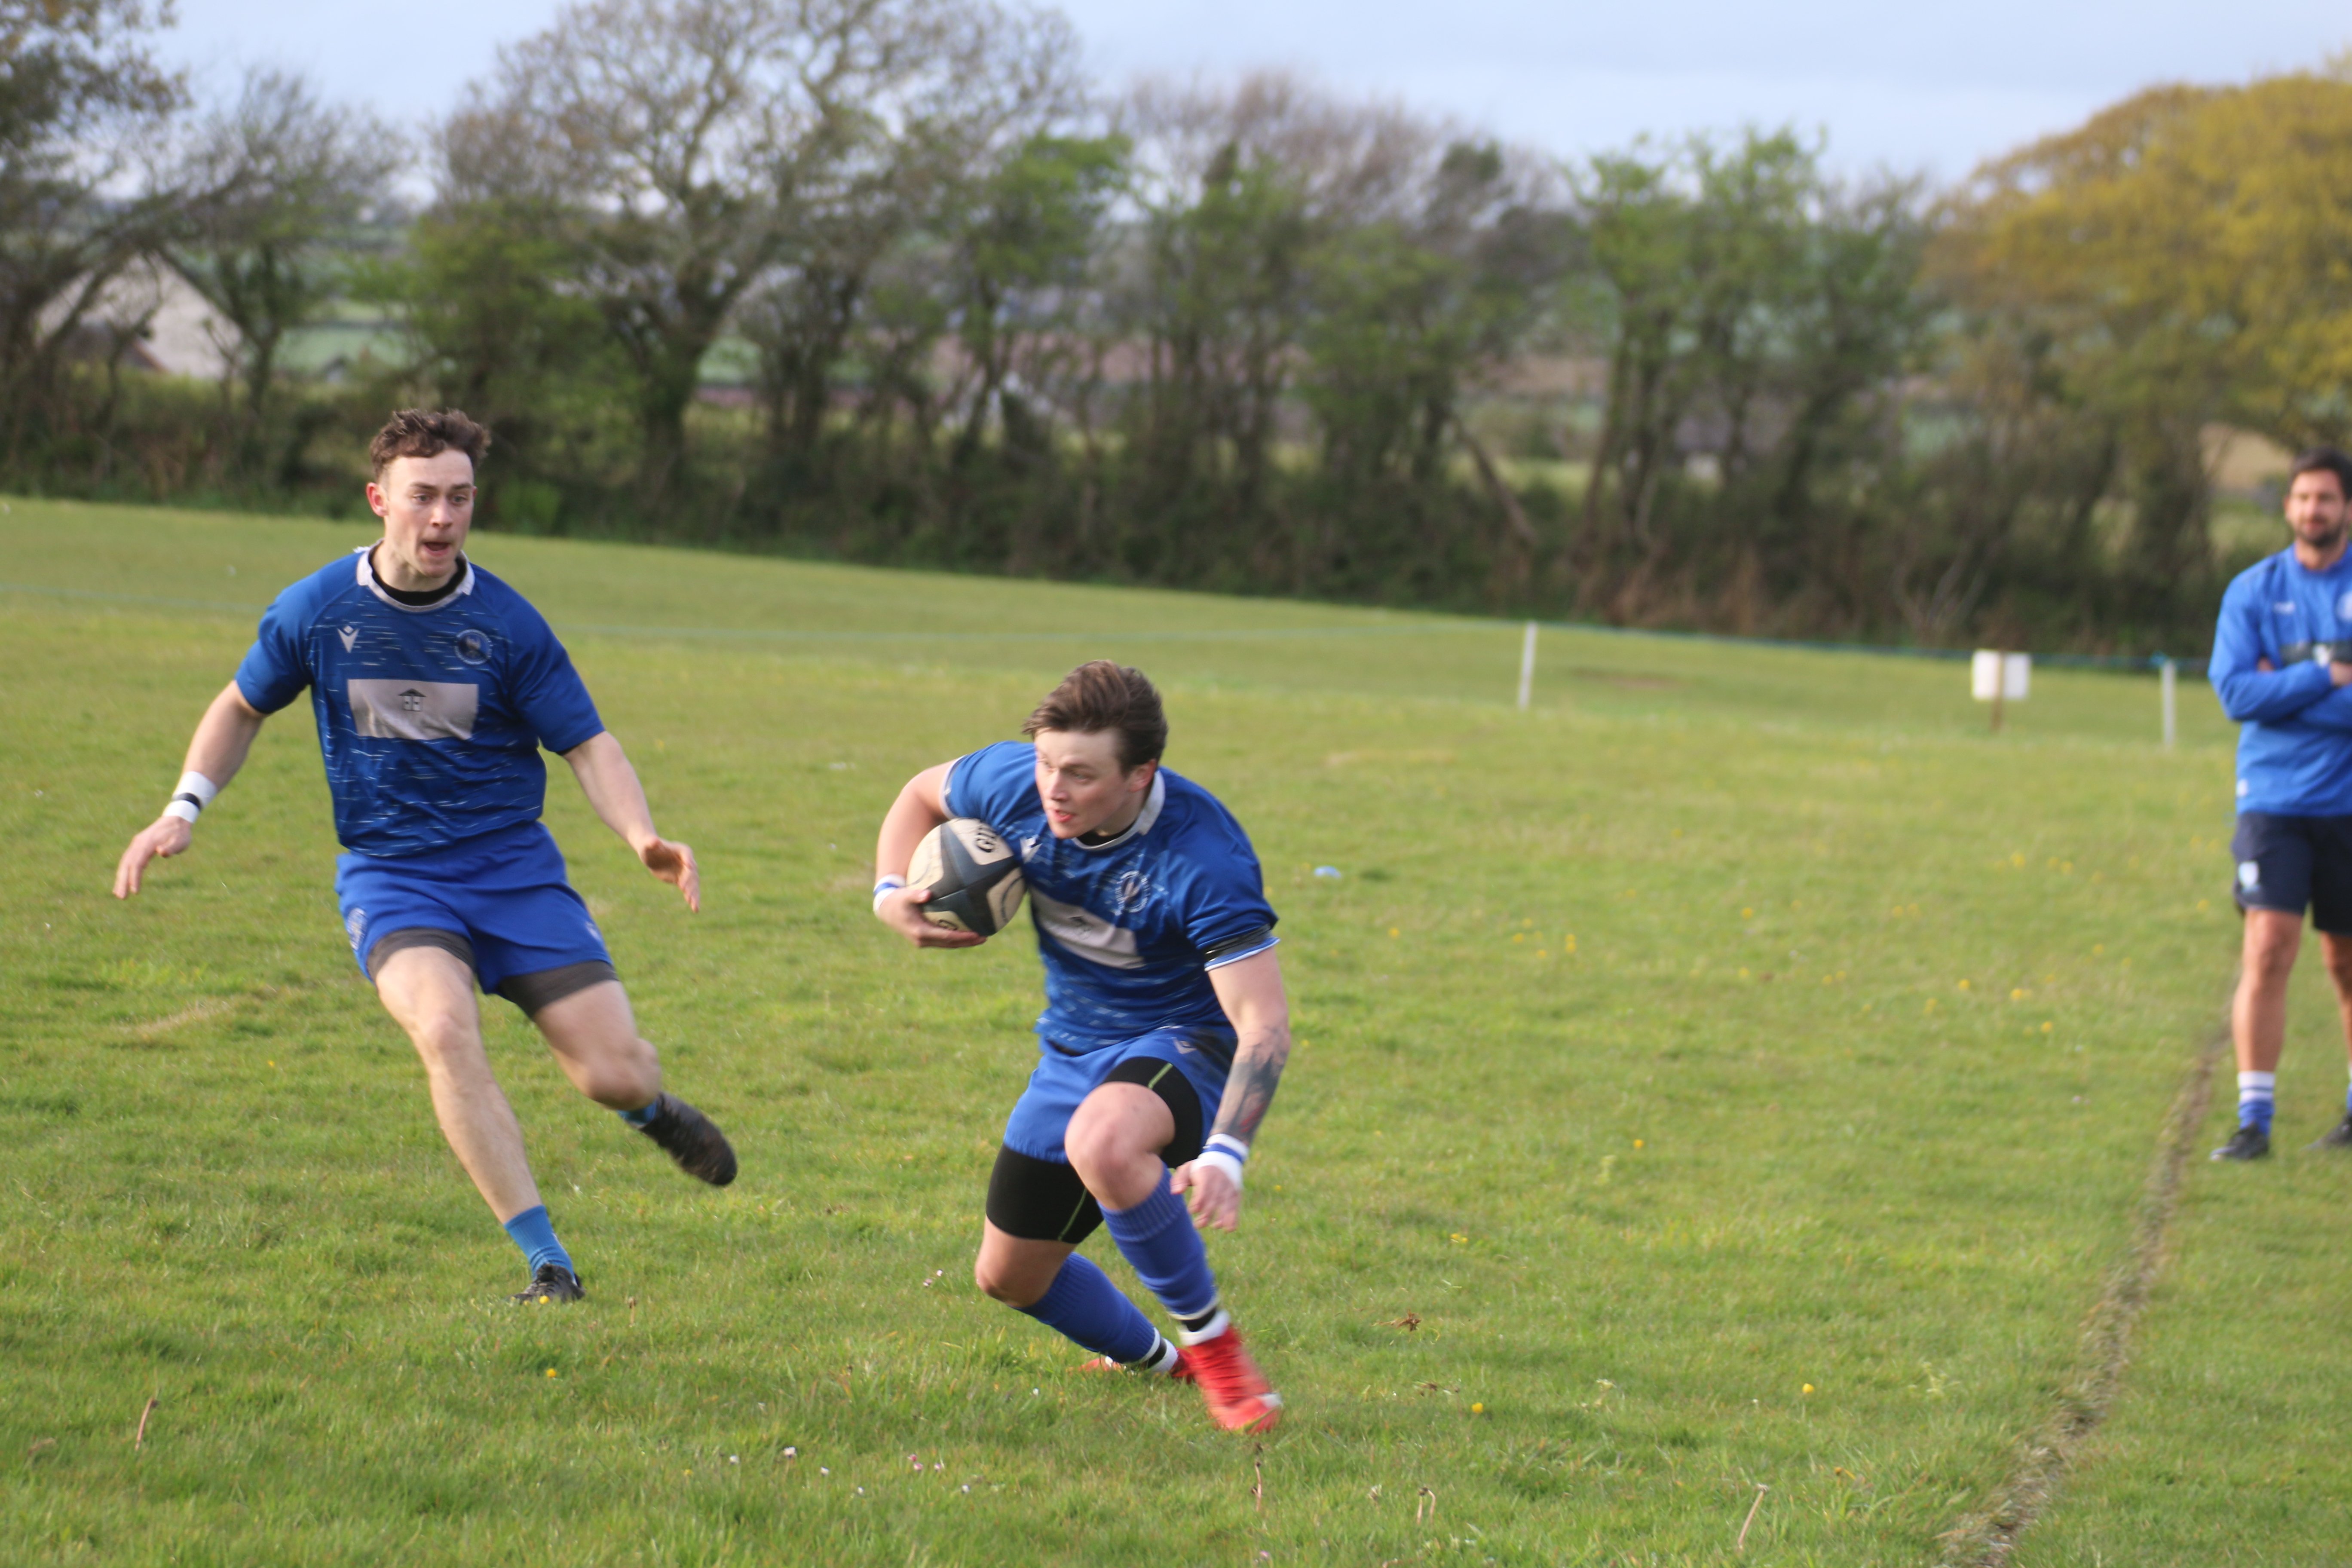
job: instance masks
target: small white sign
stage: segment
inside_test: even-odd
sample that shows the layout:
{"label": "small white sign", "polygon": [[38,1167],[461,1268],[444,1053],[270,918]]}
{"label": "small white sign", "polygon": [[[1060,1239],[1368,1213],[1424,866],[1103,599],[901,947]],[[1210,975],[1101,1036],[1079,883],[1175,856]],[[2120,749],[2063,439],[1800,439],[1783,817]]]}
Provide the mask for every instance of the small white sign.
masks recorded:
{"label": "small white sign", "polygon": [[1971,696],[1978,701],[2022,701],[2029,698],[2031,655],[1979,649],[1974,653],[1971,663]]}

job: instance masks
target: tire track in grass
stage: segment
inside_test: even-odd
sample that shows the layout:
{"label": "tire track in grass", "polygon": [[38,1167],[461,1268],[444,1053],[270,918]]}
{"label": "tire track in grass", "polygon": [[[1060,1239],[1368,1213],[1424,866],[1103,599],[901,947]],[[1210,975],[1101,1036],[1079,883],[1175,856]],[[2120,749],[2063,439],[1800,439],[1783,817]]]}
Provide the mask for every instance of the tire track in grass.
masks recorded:
{"label": "tire track in grass", "polygon": [[2188,1164],[2210,1102],[2213,1068],[2232,1046],[2227,1017],[2206,1039],[2166,1112],[2158,1151],[2135,1210],[2130,1247],[2109,1274],[2082,1328],[2077,1362],[2047,1417],[2020,1446],[2009,1472],[1981,1509],[1944,1535],[1943,1568],[1999,1568],[2009,1562],[2024,1532],[2051,1508],[2079,1449],[2103,1422],[2121,1387],[2129,1359],[2131,1332],[2167,1260],[2170,1232]]}

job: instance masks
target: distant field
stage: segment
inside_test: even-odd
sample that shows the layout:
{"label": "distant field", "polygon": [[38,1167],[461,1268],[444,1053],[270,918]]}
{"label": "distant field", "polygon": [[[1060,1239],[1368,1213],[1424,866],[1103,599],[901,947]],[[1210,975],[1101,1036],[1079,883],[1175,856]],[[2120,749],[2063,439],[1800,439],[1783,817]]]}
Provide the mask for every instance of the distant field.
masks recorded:
{"label": "distant field", "polygon": [[[2081,1329],[2127,1253],[2163,1118],[2220,1017],[2235,948],[2226,894],[2230,733],[2202,685],[2185,684],[2180,749],[2159,750],[2152,679],[2047,670],[1996,740],[1955,664],[1549,631],[1530,713],[1513,710],[1517,627],[1319,606],[983,581],[484,535],[476,552],[547,610],[709,884],[698,919],[637,871],[560,777],[548,813],[677,1084],[730,1129],[746,1169],[724,1193],[697,1188],[564,1087],[512,1008],[488,1003],[494,1053],[593,1299],[562,1312],[508,1309],[520,1267],[437,1136],[412,1055],[353,973],[334,914],[326,803],[305,710],[280,717],[183,859],[128,908],[103,894],[114,854],[169,788],[188,729],[277,586],[370,536],[357,527],[12,502],[1,519],[0,823],[17,856],[0,899],[0,1558],[31,1563],[1935,1563],[1988,1505],[2082,1367]],[[1175,768],[1216,788],[1254,831],[1278,910],[1303,1041],[1254,1165],[1244,1231],[1211,1250],[1291,1413],[1262,1447],[1210,1430],[1192,1394],[1077,1375],[1070,1347],[974,1292],[968,1264],[989,1157],[1031,1056],[1036,964],[1024,939],[951,956],[895,947],[866,912],[873,824],[905,774],[1013,730],[1047,679],[1097,654],[1139,662],[1170,689]],[[2252,1171],[2206,1166],[2200,1143],[2122,1394],[2015,1559],[2043,1563],[2337,1561],[2348,1473],[2332,1265],[2352,1168],[2294,1153]],[[2306,983],[2283,1088],[2282,1147],[2317,1134],[2343,1092],[2326,1005]]]}

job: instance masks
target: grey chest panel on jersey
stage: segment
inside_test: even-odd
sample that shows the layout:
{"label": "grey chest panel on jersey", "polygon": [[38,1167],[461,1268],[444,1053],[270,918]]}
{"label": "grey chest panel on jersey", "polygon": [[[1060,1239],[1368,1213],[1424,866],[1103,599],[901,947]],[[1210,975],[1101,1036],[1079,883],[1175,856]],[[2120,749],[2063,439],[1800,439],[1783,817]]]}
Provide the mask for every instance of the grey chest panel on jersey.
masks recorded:
{"label": "grey chest panel on jersey", "polygon": [[1137,932],[1115,925],[1082,907],[1055,900],[1031,887],[1031,900],[1037,924],[1056,942],[1078,956],[1105,966],[1125,970],[1141,969],[1145,961],[1139,952]]}
{"label": "grey chest panel on jersey", "polygon": [[346,684],[355,732],[362,737],[416,741],[471,738],[478,715],[480,688],[469,683],[352,678]]}

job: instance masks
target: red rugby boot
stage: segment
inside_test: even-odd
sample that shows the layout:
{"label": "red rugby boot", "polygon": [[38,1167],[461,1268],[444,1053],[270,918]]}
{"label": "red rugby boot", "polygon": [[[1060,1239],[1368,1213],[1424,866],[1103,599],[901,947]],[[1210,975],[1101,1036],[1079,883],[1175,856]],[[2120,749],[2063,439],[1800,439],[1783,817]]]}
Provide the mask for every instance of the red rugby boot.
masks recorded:
{"label": "red rugby boot", "polygon": [[1192,1382],[1201,1389],[1212,1417],[1223,1430],[1261,1434],[1275,1428],[1280,1417],[1282,1402],[1243,1344],[1239,1331],[1229,1324],[1222,1332],[1182,1348],[1175,1377]]}

